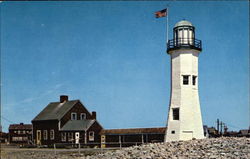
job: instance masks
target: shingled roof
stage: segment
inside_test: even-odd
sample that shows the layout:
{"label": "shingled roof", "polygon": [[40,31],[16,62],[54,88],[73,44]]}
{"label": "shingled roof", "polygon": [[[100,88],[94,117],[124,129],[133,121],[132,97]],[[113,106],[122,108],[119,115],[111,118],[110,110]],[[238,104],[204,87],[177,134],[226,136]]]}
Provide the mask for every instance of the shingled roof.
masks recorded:
{"label": "shingled roof", "polygon": [[25,124],[21,123],[19,124],[13,124],[9,125],[9,130],[19,130],[22,129],[20,130],[32,129],[32,125],[30,124]]}
{"label": "shingled roof", "polygon": [[59,130],[62,131],[84,131],[88,129],[95,121],[96,120],[70,120]]}
{"label": "shingled roof", "polygon": [[52,102],[47,105],[32,121],[49,120],[60,120],[76,103],[81,102],[78,100],[73,100],[69,101],[66,101],[62,103],[58,102]]}
{"label": "shingled roof", "polygon": [[118,135],[133,134],[160,134],[165,133],[166,129],[166,127],[159,127],[157,128],[139,128],[123,129],[105,129],[100,132],[100,134],[111,135],[115,135],[120,134]]}

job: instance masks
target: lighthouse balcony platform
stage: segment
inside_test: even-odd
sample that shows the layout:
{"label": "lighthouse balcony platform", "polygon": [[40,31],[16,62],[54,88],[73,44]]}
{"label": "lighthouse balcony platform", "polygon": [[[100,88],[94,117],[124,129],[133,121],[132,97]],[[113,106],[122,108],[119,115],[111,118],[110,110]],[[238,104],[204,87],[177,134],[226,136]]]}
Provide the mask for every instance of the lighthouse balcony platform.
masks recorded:
{"label": "lighthouse balcony platform", "polygon": [[168,40],[167,47],[167,51],[169,54],[169,51],[180,49],[195,49],[201,51],[202,51],[202,44],[201,40],[195,39],[190,39],[180,38],[182,39],[179,39],[175,40],[177,39]]}

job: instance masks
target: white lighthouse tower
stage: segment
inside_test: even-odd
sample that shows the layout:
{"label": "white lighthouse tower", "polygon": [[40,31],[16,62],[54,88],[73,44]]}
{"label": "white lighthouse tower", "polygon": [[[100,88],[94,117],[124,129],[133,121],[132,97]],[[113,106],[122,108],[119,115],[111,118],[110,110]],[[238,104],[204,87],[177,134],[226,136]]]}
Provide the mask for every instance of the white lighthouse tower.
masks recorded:
{"label": "white lighthouse tower", "polygon": [[167,52],[171,58],[171,93],[169,109],[167,130],[165,137],[165,142],[169,141],[188,140],[195,138],[200,139],[204,138],[203,127],[200,106],[199,100],[198,83],[199,76],[198,75],[198,56],[202,49],[201,40],[195,39],[195,28],[189,21],[183,20],[176,24],[173,30],[173,39],[168,41],[167,48]]}

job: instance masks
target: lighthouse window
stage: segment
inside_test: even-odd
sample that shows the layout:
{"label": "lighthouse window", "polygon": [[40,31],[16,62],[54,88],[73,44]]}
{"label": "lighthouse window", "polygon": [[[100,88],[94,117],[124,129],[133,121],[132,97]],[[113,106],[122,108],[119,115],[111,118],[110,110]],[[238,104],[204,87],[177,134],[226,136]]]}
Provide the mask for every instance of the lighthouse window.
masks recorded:
{"label": "lighthouse window", "polygon": [[172,109],[173,113],[173,120],[179,120],[179,108],[174,108]]}
{"label": "lighthouse window", "polygon": [[196,82],[197,76],[192,76],[192,84],[195,85],[196,85]]}
{"label": "lighthouse window", "polygon": [[189,76],[187,75],[183,75],[183,85],[188,85],[189,83]]}

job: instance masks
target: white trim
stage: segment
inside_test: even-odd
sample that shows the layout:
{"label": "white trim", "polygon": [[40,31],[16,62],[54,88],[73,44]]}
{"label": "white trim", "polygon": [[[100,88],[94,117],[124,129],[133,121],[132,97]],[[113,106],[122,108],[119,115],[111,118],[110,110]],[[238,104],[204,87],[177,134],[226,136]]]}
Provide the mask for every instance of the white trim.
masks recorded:
{"label": "white trim", "polygon": [[89,131],[89,141],[94,141],[95,133],[94,131]]}
{"label": "white trim", "polygon": [[75,133],[71,132],[66,133],[68,134],[68,141],[70,142],[74,140],[74,136],[73,138],[74,134]]}
{"label": "white trim", "polygon": [[66,132],[61,132],[61,141],[64,142],[66,141],[67,136]]}
{"label": "white trim", "polygon": [[[71,120],[77,120],[77,113],[75,112],[71,112]],[[73,119],[73,115],[75,115],[75,119]]]}
{"label": "white trim", "polygon": [[[51,129],[50,132],[50,140],[54,140],[55,138],[55,134],[54,129]],[[52,132],[53,132],[53,133],[52,134]]]}
{"label": "white trim", "polygon": [[[80,120],[82,120],[86,119],[86,113],[81,113],[80,116]],[[84,118],[81,117],[85,116],[84,117]]]}
{"label": "white trim", "polygon": [[48,131],[47,130],[43,130],[43,138],[44,140],[48,140]]}

